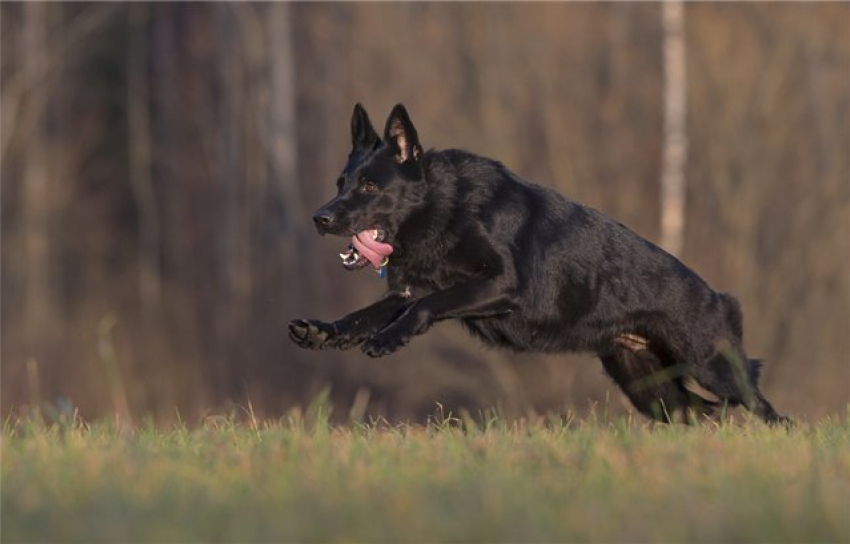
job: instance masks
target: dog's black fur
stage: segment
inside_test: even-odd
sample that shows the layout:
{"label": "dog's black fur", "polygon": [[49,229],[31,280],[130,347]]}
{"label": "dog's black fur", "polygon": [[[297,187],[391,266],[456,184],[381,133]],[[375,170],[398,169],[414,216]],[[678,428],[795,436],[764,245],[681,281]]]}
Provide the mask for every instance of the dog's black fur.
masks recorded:
{"label": "dog's black fur", "polygon": [[382,138],[377,135],[363,107],[356,105],[351,124],[353,149],[337,183],[338,194],[314,216],[319,233],[346,236],[378,226],[394,249],[388,268],[388,293],[373,304],[332,323],[298,319],[289,324],[291,339],[301,347],[346,349],[358,345],[373,358],[396,351],[440,320],[457,319],[484,342],[520,351],[561,352],[586,350],[597,353],[609,374],[644,415],[670,422],[676,414],[712,414],[720,404],[743,405],[769,423],[784,422],[758,389],[759,362],[745,357],[742,340],[742,315],[735,297],[712,290],[699,276],[674,257],[600,212],[568,199],[551,190],[523,180],[496,161],[458,150],[422,150],[416,130],[402,104],[393,108]]}

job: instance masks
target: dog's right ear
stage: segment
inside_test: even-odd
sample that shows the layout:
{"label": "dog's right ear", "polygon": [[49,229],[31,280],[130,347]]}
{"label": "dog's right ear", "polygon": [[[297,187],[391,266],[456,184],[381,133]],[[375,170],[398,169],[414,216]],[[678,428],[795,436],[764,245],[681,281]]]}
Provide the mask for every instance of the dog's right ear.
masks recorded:
{"label": "dog's right ear", "polygon": [[351,130],[352,144],[355,149],[372,149],[380,139],[372,125],[365,109],[359,102],[354,107],[351,122]]}

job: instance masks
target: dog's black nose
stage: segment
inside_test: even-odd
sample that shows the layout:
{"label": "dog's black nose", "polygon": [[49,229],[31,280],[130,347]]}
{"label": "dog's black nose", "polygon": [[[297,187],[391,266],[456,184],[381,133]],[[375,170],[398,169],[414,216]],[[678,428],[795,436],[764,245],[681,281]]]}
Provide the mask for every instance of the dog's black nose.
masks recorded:
{"label": "dog's black nose", "polygon": [[334,217],[332,213],[326,210],[321,210],[313,216],[313,220],[318,227],[326,227],[330,225],[333,221]]}

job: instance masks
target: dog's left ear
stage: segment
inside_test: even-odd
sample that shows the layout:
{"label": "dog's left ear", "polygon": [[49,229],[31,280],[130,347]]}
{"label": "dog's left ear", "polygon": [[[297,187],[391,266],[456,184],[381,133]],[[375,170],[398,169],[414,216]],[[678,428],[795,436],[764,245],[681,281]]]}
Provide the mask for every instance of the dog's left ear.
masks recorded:
{"label": "dog's left ear", "polygon": [[419,160],[422,153],[422,148],[419,142],[417,132],[411,121],[405,108],[401,103],[394,107],[387,120],[385,129],[384,140],[389,144],[394,146],[396,151],[396,158],[397,162],[402,163]]}

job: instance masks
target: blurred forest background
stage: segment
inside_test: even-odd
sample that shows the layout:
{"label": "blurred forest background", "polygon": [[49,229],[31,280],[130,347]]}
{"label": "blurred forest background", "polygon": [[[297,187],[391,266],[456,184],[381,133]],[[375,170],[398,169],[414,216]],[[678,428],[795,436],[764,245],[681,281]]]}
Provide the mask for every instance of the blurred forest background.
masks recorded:
{"label": "blurred forest background", "polygon": [[[2,412],[45,404],[77,407],[86,418],[117,412],[125,421],[150,416],[161,423],[250,404],[260,416],[277,417],[328,388],[340,419],[354,406],[357,413],[418,421],[435,411],[499,407],[506,416],[602,406],[610,413],[629,409],[591,357],[520,355],[484,348],[454,324],[442,324],[395,355],[377,361],[352,353],[300,351],[287,339],[286,323],[295,317],[334,319],[378,297],[384,286],[371,272],[348,274],[336,256],[345,241],[316,235],[309,218],[334,192],[334,181],[350,148],[349,120],[353,103],[362,101],[379,128],[394,103],[406,103],[426,147],[459,147],[499,159],[518,174],[606,212],[653,241],[659,241],[664,97],[662,8],[659,4],[388,3],[2,3]],[[687,185],[682,257],[717,289],[735,293],[744,304],[747,351],[766,360],[762,388],[779,410],[806,421],[847,411],[850,391],[850,3],[694,3],[684,6],[687,96]]]}

